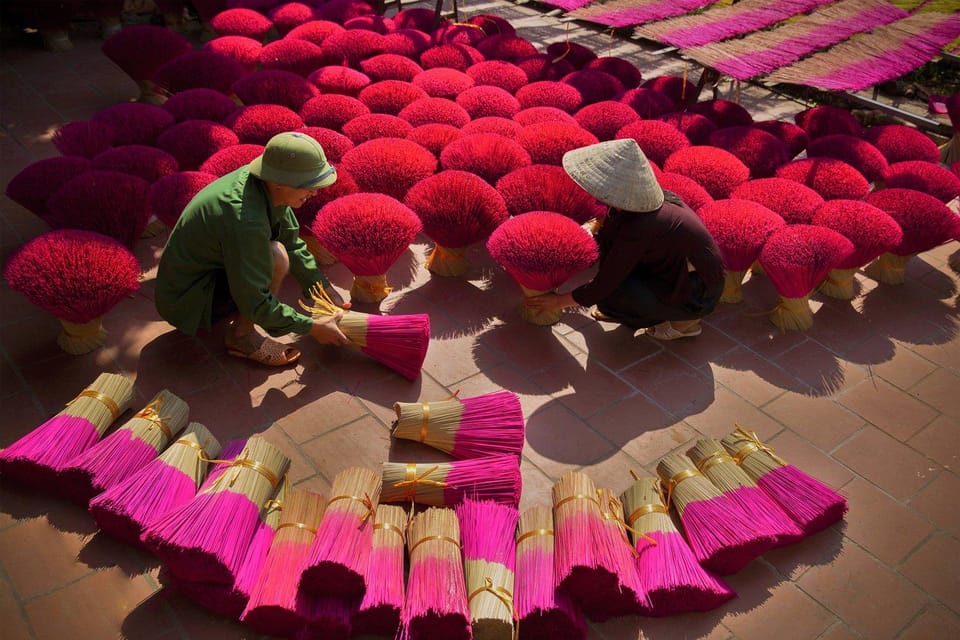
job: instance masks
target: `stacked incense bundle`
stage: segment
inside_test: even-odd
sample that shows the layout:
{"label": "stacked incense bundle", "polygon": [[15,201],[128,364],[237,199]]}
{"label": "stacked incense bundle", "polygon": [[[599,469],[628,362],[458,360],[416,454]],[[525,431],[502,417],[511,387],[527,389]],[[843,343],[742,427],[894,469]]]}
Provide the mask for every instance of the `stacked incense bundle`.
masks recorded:
{"label": "stacked incense bundle", "polygon": [[356,634],[371,634],[394,637],[399,629],[400,615],[404,600],[404,553],[406,538],[407,515],[402,507],[381,504],[377,508],[367,574],[367,589],[357,611],[352,618],[352,627]]}
{"label": "stacked incense bundle", "polygon": [[667,492],[666,504],[676,507],[687,538],[698,560],[704,567],[721,575],[736,573],[760,555],[774,546],[775,541],[770,537],[757,532],[751,519],[738,505],[725,496],[705,477],[701,474],[687,457],[679,455],[668,455],[660,460],[657,466],[657,472]]}
{"label": "stacked incense bundle", "polygon": [[56,485],[57,473],[71,460],[82,453],[95,443],[106,430],[130,405],[133,393],[133,382],[120,374],[101,373],[89,386],[68,402],[60,412],[0,452],[0,476],[34,487],[49,489]]}
{"label": "stacked incense bundle", "polygon": [[326,502],[323,496],[301,490],[288,490],[279,515],[279,522],[268,553],[250,593],[249,599],[240,619],[259,633],[270,635],[289,636],[307,624],[307,602],[310,597],[298,592],[298,577],[321,520]]}
{"label": "stacked incense bundle", "polygon": [[477,501],[467,498],[456,510],[462,534],[465,579],[472,631],[474,640],[510,640],[514,636],[515,626],[514,587],[515,577],[516,545],[515,536],[519,513],[516,507],[489,501]]}
{"label": "stacked incense bundle", "polygon": [[401,629],[398,640],[467,640],[471,638],[470,616],[461,557],[460,531],[456,514],[451,508],[430,508],[411,519],[407,540],[410,565],[407,596],[401,612]]}
{"label": "stacked incense bundle", "polygon": [[746,430],[737,425],[737,430],[720,441],[736,462],[758,486],[779,504],[801,528],[806,536],[819,531],[842,519],[847,510],[846,498],[776,455],[771,448],[762,443],[754,432]]}
{"label": "stacked incense bundle", "polygon": [[[705,611],[715,608],[737,594],[722,581],[702,568],[682,535],[676,528],[667,508],[659,479],[655,477],[635,478],[635,482],[621,497],[627,515],[626,522],[631,527],[638,553],[637,562],[638,573],[642,576],[650,603],[643,613],[650,616],[665,616],[694,611]],[[640,536],[654,540],[657,544],[650,544]]]}
{"label": "stacked incense bundle", "polygon": [[142,409],[117,430],[69,462],[58,474],[61,491],[70,498],[85,505],[98,494],[114,486],[152,461],[174,436],[186,426],[189,408],[187,403],[168,390],[162,390]]}
{"label": "stacked incense bundle", "polygon": [[701,439],[686,453],[700,472],[727,497],[740,506],[753,522],[756,532],[763,535],[769,535],[775,542],[776,547],[796,542],[803,538],[804,534],[783,509],[760,489],[756,484],[736,463],[719,441],[712,439]]}
{"label": "stacked incense bundle", "polygon": [[567,595],[556,588],[554,578],[554,533],[553,514],[550,507],[541,504],[520,514],[516,548],[515,608],[519,627],[525,640],[583,640],[586,636],[586,626],[581,612]]}
{"label": "stacked incense bundle", "polygon": [[[598,542],[602,553],[614,561],[622,583],[630,588],[624,589],[615,597],[605,603],[604,607],[591,617],[598,618],[634,614],[650,608],[647,588],[637,570],[635,559],[638,552],[628,536],[623,504],[610,488],[602,488],[597,490],[597,496],[600,503],[603,520],[602,532]],[[648,544],[655,544],[655,541],[640,535]]]}
{"label": "stacked incense bundle", "polygon": [[334,304],[318,282],[311,290],[312,303],[308,305],[301,300],[300,305],[310,313],[317,315],[331,315],[343,313],[338,325],[354,347],[409,379],[414,380],[419,374],[429,345],[430,333],[430,323],[428,314],[388,316],[372,315],[354,311],[345,311]]}
{"label": "stacked incense bundle", "polygon": [[428,463],[424,464],[383,462],[383,493],[381,497],[383,502],[408,502],[436,506],[455,506],[468,497],[477,500],[489,500],[516,506],[520,499],[522,483],[518,456],[510,454],[505,454],[444,463]]}
{"label": "stacked incense bundle", "polygon": [[394,437],[418,441],[445,452],[458,459],[463,459],[502,454],[520,455],[524,441],[524,418],[519,398],[516,394],[505,390],[469,398],[452,397],[444,401],[415,403],[395,402],[394,407],[397,417],[393,432]]}
{"label": "stacked incense bundle", "polygon": [[320,596],[309,598],[309,610],[308,617],[311,621],[292,636],[292,640],[348,640],[352,635],[351,617],[355,610],[354,601],[333,597]]}
{"label": "stacked incense bundle", "polygon": [[555,585],[570,595],[581,607],[587,616],[599,620],[620,614],[626,609],[638,611],[641,604],[636,566],[623,567],[618,554],[613,554],[611,545],[604,542],[608,534],[598,492],[589,477],[579,472],[569,472],[560,478],[552,487],[556,539],[555,554]]}
{"label": "stacked incense bundle", "polygon": [[260,436],[252,436],[243,450],[212,483],[202,489],[192,501],[151,523],[144,532],[142,539],[148,548],[160,558],[177,578],[196,582],[233,583],[260,524],[262,511],[278,487],[290,460],[278,449]]}
{"label": "stacked incense bundle", "polygon": [[315,538],[310,548],[300,580],[300,588],[311,594],[350,598],[363,596],[367,587],[366,575],[372,542],[376,511],[381,491],[381,478],[375,471],[361,467],[351,467],[337,474],[331,488],[332,496],[328,502]]}
{"label": "stacked incense bundle", "polygon": [[220,452],[221,445],[203,424],[191,422],[177,440],[170,444],[160,456],[126,479],[108,489],[91,501],[89,508],[99,528],[109,535],[134,545],[141,546],[140,536],[148,523],[173,509],[183,505],[194,497],[207,472],[209,459],[215,458]]}

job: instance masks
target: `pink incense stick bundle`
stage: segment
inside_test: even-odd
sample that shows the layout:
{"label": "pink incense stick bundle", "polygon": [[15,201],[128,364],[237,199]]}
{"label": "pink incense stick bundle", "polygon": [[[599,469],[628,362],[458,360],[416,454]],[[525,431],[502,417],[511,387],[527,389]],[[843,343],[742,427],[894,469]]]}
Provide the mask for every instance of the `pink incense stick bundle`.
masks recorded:
{"label": "pink incense stick bundle", "polygon": [[785,510],[808,536],[842,519],[847,510],[846,498],[776,455],[771,448],[762,443],[754,432],[746,430],[737,425],[737,430],[723,438],[721,442],[737,464],[772,498]]}
{"label": "pink incense stick bundle", "polygon": [[569,596],[556,588],[554,578],[554,530],[553,513],[550,507],[541,505],[531,508],[520,515],[516,547],[515,607],[521,636],[525,640],[583,640],[586,636],[586,626],[581,612],[573,603]]}
{"label": "pink incense stick bundle", "polygon": [[463,544],[464,568],[473,636],[475,640],[509,640],[514,636],[516,617],[514,603],[516,548],[515,536],[519,513],[516,507],[489,501],[466,499],[456,508]]}
{"label": "pink incense stick bundle", "polygon": [[309,611],[308,615],[310,622],[291,636],[292,640],[348,640],[352,634],[351,617],[355,611],[354,600],[322,596],[316,596],[309,599]]}
{"label": "pink incense stick bundle", "polygon": [[400,622],[400,614],[404,601],[404,552],[405,548],[407,515],[402,507],[380,504],[377,509],[367,575],[367,589],[357,611],[352,615],[352,627],[354,632],[361,635],[370,634],[393,637],[397,634]]}
{"label": "pink incense stick bundle", "polygon": [[686,453],[700,472],[727,497],[740,506],[743,511],[750,517],[758,534],[769,535],[775,542],[775,546],[782,546],[796,542],[804,537],[804,533],[783,509],[764,492],[751,479],[736,463],[717,439],[701,439]]}
{"label": "pink incense stick bundle", "polygon": [[622,566],[619,556],[612,553],[612,546],[605,541],[608,535],[601,502],[593,482],[582,472],[568,472],[553,485],[552,491],[556,538],[555,555],[555,586],[570,595],[588,617],[602,620],[631,608],[636,612],[641,604],[636,566]]}
{"label": "pink incense stick bundle", "polygon": [[362,597],[367,587],[366,576],[373,535],[376,509],[381,494],[381,478],[375,471],[361,467],[351,467],[337,474],[334,479],[331,491],[333,495],[328,502],[316,536],[310,549],[300,580],[300,588],[310,594],[343,597]]}
{"label": "pink incense stick bundle", "polygon": [[[636,614],[648,609],[650,605],[646,586],[637,570],[635,559],[638,552],[628,536],[623,504],[610,488],[602,488],[597,490],[597,497],[600,503],[603,525],[598,542],[601,552],[614,561],[624,588],[593,611],[587,611],[588,615],[597,620],[622,615]],[[653,539],[646,539],[647,543],[654,544]]]}
{"label": "pink incense stick bundle", "polygon": [[87,505],[92,498],[122,481],[155,459],[159,452],[186,426],[189,407],[184,401],[168,390],[163,390],[121,427],[73,459],[58,472],[61,491],[72,500]]}
{"label": "pink incense stick bundle", "polygon": [[502,454],[520,455],[524,441],[525,422],[519,398],[514,392],[502,390],[470,398],[452,397],[443,401],[415,403],[395,402],[394,407],[397,417],[393,431],[393,437],[417,441],[445,452],[458,459],[465,459]]}
{"label": "pink incense stick bundle", "polygon": [[470,616],[461,556],[460,530],[456,514],[451,508],[430,508],[411,519],[407,540],[410,565],[407,596],[401,614],[401,628],[398,640],[467,640],[471,638]]}
{"label": "pink incense stick bundle", "polygon": [[68,402],[60,412],[0,452],[0,476],[36,488],[51,490],[56,484],[57,472],[70,461],[93,445],[107,429],[130,405],[133,393],[133,382],[120,374],[101,373],[89,386]]}
{"label": "pink incense stick bundle", "polygon": [[739,571],[775,545],[775,540],[769,536],[758,533],[750,516],[729,498],[725,497],[708,479],[701,474],[685,455],[668,455],[661,459],[657,466],[657,472],[667,492],[666,504],[675,506],[688,541],[702,567],[721,575],[728,575]]}
{"label": "pink incense stick bundle", "polygon": [[[650,603],[642,614],[659,617],[713,609],[736,596],[735,592],[721,580],[701,567],[686,541],[673,523],[666,505],[659,479],[655,477],[636,478],[634,483],[621,497],[626,513],[626,523],[632,530],[638,554],[636,560],[638,572],[642,577]],[[650,544],[646,538],[654,540],[657,544]]]}
{"label": "pink incense stick bundle", "polygon": [[516,506],[519,502],[522,484],[518,456],[511,453],[443,463],[429,463],[423,464],[387,462],[383,463],[383,493],[380,499],[384,502],[408,502],[436,506],[456,506],[466,498],[489,500]]}
{"label": "pink incense stick bundle", "polygon": [[249,438],[244,449],[213,482],[201,490],[192,501],[154,521],[145,530],[142,538],[147,548],[160,558],[177,578],[197,582],[233,583],[260,524],[262,511],[269,506],[268,501],[276,490],[289,464],[289,459],[278,449],[259,435]]}
{"label": "pink incense stick bundle", "polygon": [[247,445],[248,439],[244,438],[229,441],[222,449],[220,453],[220,459],[209,461],[210,466],[206,476],[198,491],[203,491],[213,485],[219,477],[229,469],[231,464],[242,454]]}
{"label": "pink incense stick bundle", "polygon": [[290,490],[285,496],[276,532],[273,538],[270,548],[251,591],[249,599],[240,617],[241,621],[259,633],[280,636],[289,636],[307,624],[305,605],[310,596],[298,592],[298,578],[325,509],[326,501],[323,496],[301,490]]}
{"label": "pink incense stick bundle", "polygon": [[208,470],[208,459],[215,458],[220,452],[220,443],[201,423],[191,422],[177,440],[170,444],[158,457],[121,482],[111,487],[90,501],[89,509],[100,529],[110,535],[130,544],[141,546],[140,536],[148,523],[177,507],[181,506],[194,497]]}

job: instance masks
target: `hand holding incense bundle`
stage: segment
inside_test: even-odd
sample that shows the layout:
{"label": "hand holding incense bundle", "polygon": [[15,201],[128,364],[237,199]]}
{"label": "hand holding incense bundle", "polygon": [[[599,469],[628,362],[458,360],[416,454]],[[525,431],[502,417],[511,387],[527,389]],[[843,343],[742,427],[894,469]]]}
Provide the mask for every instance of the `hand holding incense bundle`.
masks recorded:
{"label": "hand holding incense bundle", "polygon": [[630,602],[634,612],[638,610],[642,597],[638,592],[638,580],[635,566],[624,567],[617,554],[611,553],[611,546],[603,542],[608,533],[604,519],[604,512],[598,492],[590,478],[580,472],[568,472],[553,485],[552,492],[556,538],[555,555],[555,585],[574,599],[588,617],[599,620],[623,613],[624,601]]}
{"label": "hand holding incense bundle", "polygon": [[327,502],[323,496],[301,490],[289,490],[285,497],[276,532],[273,538],[269,551],[251,591],[248,602],[240,617],[241,621],[260,633],[269,635],[288,636],[307,624],[305,605],[310,596],[298,592],[298,577],[315,535]]}
{"label": "hand holding incense bundle", "polygon": [[61,490],[68,497],[85,505],[95,496],[117,484],[153,460],[174,436],[186,426],[189,408],[187,403],[168,390],[162,390],[143,408],[118,429],[69,462],[58,473]]}
{"label": "hand holding incense bundle", "polygon": [[383,493],[380,499],[384,502],[408,502],[436,506],[456,506],[466,498],[489,500],[516,506],[520,499],[522,483],[518,456],[505,454],[444,463],[383,463]]}
{"label": "hand holding incense bundle", "polygon": [[380,504],[377,509],[367,575],[367,589],[357,611],[352,616],[353,631],[359,635],[370,634],[394,637],[399,629],[400,615],[404,600],[404,555],[406,536],[407,515],[403,507]]}
{"label": "hand holding incense bundle", "polygon": [[345,598],[362,596],[367,588],[366,574],[368,569],[368,560],[372,543],[376,511],[381,491],[381,478],[375,471],[361,467],[351,467],[337,474],[331,488],[332,495],[328,502],[316,536],[311,546],[300,580],[300,588],[310,594],[332,596]]}
{"label": "hand holding incense bundle", "polygon": [[520,454],[524,441],[524,418],[519,398],[516,394],[505,390],[470,398],[452,397],[442,401],[417,403],[395,402],[394,407],[397,417],[393,432],[393,437],[417,441],[448,453],[455,458],[466,459],[501,454]]}
{"label": "hand holding incense bundle", "polygon": [[58,471],[70,461],[93,445],[107,429],[130,405],[133,394],[133,382],[120,374],[102,373],[89,386],[68,402],[60,412],[0,452],[0,475],[32,487],[50,489],[55,485]]}
{"label": "hand holding incense bundle", "polygon": [[759,440],[756,434],[737,425],[737,430],[723,438],[721,442],[737,464],[772,498],[782,507],[807,535],[817,532],[842,519],[847,510],[846,498],[776,455],[772,449]]}
{"label": "hand holding incense bundle", "polygon": [[751,518],[735,503],[728,498],[696,469],[695,465],[686,456],[668,455],[661,459],[657,466],[657,472],[666,490],[666,503],[676,507],[688,541],[698,560],[703,567],[721,575],[728,575],[739,571],[775,545],[771,537],[756,532]]}
{"label": "hand holding incense bundle", "polygon": [[456,509],[462,535],[467,597],[474,640],[509,640],[514,636],[516,616],[514,604],[514,581],[516,554],[515,536],[519,513],[516,507],[489,501],[477,501],[467,498]]}
{"label": "hand holding incense bundle", "polygon": [[290,460],[278,449],[260,436],[252,436],[243,450],[210,485],[203,488],[193,500],[150,524],[142,538],[147,547],[161,559],[175,576],[183,580],[232,584],[261,522],[261,512],[278,487]]}
{"label": "hand holding incense bundle", "polygon": [[388,316],[372,315],[350,310],[346,311],[334,304],[319,282],[310,291],[312,301],[309,305],[301,301],[301,306],[310,313],[317,315],[331,315],[342,313],[338,326],[350,341],[352,346],[409,379],[414,380],[419,375],[429,345],[430,333],[430,320],[427,314]]}
{"label": "hand holding incense bundle", "polygon": [[531,508],[520,515],[516,546],[515,608],[522,637],[526,640],[583,640],[586,636],[586,628],[582,613],[573,603],[567,594],[557,589],[554,580],[554,526],[552,509],[544,505]]}
{"label": "hand holding incense bundle", "polygon": [[455,511],[444,508],[430,508],[412,518],[409,526],[407,542],[410,561],[407,598],[402,609],[399,640],[467,640],[471,638],[470,616],[461,557],[460,529]]}
{"label": "hand holding incense bundle", "polygon": [[[673,523],[666,506],[659,479],[655,477],[636,478],[634,483],[621,497],[625,509],[627,526],[631,527],[638,555],[636,559],[638,572],[642,577],[650,603],[642,614],[656,617],[674,615],[694,611],[708,611],[735,597],[736,593],[722,581],[701,567],[689,546]],[[646,538],[653,539],[657,544],[650,544]]]}
{"label": "hand holding incense bundle", "polygon": [[173,442],[155,459],[126,479],[108,489],[91,501],[89,509],[99,528],[108,534],[130,544],[141,546],[140,536],[149,522],[184,504],[194,497],[207,472],[209,460],[220,454],[220,443],[201,423],[191,422],[177,440]]}
{"label": "hand holding incense bundle", "polygon": [[760,489],[756,484],[736,463],[719,441],[712,439],[701,439],[686,453],[700,472],[727,497],[740,506],[743,511],[750,517],[757,533],[770,536],[775,542],[776,547],[796,542],[803,538],[804,534],[783,509]]}

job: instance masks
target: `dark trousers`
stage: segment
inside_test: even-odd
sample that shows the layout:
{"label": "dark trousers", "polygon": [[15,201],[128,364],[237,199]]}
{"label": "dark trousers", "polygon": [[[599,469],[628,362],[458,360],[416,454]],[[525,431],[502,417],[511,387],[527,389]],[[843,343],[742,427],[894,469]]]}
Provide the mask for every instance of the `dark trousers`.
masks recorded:
{"label": "dark trousers", "polygon": [[664,302],[655,295],[654,289],[664,290],[663,286],[656,287],[650,280],[636,273],[627,278],[609,297],[597,303],[598,310],[612,319],[635,329],[650,327],[666,321],[686,321],[700,319],[712,312],[718,304],[723,288],[722,280],[714,291],[708,291],[701,276],[696,272],[690,272],[688,276],[689,280],[689,294],[687,299],[678,304]]}

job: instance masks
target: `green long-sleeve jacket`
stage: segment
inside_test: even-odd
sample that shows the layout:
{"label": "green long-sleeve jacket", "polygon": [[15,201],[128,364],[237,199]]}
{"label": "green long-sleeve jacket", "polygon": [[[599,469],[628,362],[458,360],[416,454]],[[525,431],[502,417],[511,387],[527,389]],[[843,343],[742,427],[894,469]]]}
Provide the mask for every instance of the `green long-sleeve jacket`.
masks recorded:
{"label": "green long-sleeve jacket", "polygon": [[279,300],[270,290],[273,267],[270,241],[278,241],[286,247],[290,260],[290,272],[306,292],[316,282],[329,284],[299,236],[299,226],[291,207],[272,207],[266,185],[244,166],[218,179],[200,191],[185,208],[178,222],[172,230],[160,260],[156,281],[155,303],[160,316],[183,332],[192,335],[201,327],[210,329],[216,274],[225,271],[231,294],[240,313],[274,337],[290,333],[308,334],[312,325],[312,319]]}

